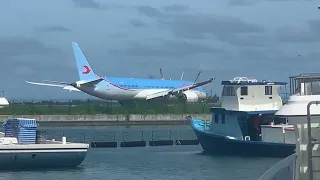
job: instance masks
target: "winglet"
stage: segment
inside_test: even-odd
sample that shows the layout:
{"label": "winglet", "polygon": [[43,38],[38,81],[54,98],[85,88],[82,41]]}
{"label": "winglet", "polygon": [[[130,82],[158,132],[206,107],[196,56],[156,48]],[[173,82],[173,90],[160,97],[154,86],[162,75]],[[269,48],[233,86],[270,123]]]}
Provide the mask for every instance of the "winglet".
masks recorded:
{"label": "winglet", "polygon": [[216,79],[213,77],[211,78],[207,81],[201,82],[194,84],[194,87],[202,86],[206,84],[210,83],[214,80]]}

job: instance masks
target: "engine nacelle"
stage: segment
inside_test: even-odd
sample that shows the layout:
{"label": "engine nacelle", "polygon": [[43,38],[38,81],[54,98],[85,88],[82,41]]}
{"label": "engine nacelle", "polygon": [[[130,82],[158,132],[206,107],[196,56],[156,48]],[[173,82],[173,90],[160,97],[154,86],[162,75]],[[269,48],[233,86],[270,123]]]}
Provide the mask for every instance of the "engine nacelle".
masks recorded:
{"label": "engine nacelle", "polygon": [[186,99],[186,102],[197,102],[199,99],[199,97],[197,93],[190,91],[185,91],[184,93],[183,91],[182,97],[185,101]]}
{"label": "engine nacelle", "polygon": [[86,83],[83,81],[77,81],[71,84],[73,85],[73,86],[77,88],[80,88],[83,83]]}

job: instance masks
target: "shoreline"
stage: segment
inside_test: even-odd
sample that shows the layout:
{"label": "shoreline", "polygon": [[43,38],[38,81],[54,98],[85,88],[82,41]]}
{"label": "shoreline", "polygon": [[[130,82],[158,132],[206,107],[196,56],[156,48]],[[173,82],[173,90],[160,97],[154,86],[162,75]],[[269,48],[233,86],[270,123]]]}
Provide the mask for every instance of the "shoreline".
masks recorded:
{"label": "shoreline", "polygon": [[25,118],[36,119],[41,127],[86,127],[109,126],[133,126],[140,125],[138,126],[171,125],[188,125],[190,124],[189,120],[184,119],[187,115],[191,115],[193,117],[206,120],[210,120],[212,115],[210,114],[151,114],[147,115],[137,114],[121,114],[115,115],[99,114],[94,115],[0,115],[0,122],[3,122],[8,119],[13,118]]}

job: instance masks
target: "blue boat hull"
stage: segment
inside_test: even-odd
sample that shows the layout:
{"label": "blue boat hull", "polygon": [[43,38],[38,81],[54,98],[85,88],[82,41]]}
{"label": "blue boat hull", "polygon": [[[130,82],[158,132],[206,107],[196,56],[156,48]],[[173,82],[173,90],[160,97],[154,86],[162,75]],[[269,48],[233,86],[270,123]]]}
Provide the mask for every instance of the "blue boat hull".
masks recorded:
{"label": "blue boat hull", "polygon": [[241,156],[264,157],[279,157],[283,158],[289,156],[295,152],[296,145],[294,144],[277,143],[273,143],[257,141],[250,141],[238,140],[230,139],[224,136],[212,134],[199,129],[195,126],[193,121],[192,123],[192,127],[205,153],[213,154],[228,155]]}

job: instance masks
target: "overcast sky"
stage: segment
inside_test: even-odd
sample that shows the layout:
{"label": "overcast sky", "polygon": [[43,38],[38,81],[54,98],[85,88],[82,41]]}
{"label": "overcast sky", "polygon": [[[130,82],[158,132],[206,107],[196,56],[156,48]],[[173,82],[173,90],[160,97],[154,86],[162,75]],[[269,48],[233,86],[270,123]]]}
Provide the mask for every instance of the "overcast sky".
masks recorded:
{"label": "overcast sky", "polygon": [[160,78],[159,68],[163,69],[165,78],[177,79],[185,70],[185,79],[194,80],[198,72],[202,71],[199,80],[206,80],[212,77],[217,77],[213,83],[205,87],[208,91],[212,90],[220,96],[222,80],[229,80],[236,76],[245,76],[262,80],[266,76],[268,80],[281,81],[288,81],[289,76],[307,72],[320,72],[320,10],[316,10],[320,2],[309,0],[168,0],[157,1],[145,0],[129,0],[125,1],[113,0],[56,0],[52,1],[36,0],[23,1],[19,0],[0,0],[0,22],[1,26],[0,43],[0,53],[1,67],[0,76],[1,88],[8,99],[37,99],[86,98],[90,96],[77,92],[70,92],[54,87],[44,87],[27,84],[26,80],[32,81],[53,80],[72,82],[78,80],[78,76],[72,50],[71,41],[77,41],[98,74],[107,76],[148,78],[149,74]]}

